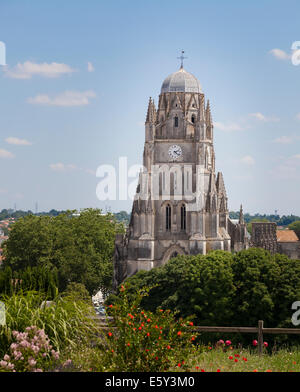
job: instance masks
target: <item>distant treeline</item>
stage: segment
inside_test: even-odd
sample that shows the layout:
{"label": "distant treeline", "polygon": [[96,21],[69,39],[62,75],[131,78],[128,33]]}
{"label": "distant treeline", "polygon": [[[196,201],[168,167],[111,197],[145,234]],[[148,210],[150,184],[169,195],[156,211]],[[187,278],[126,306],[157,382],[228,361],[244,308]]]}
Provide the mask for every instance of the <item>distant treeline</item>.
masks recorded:
{"label": "distant treeline", "polygon": [[[292,223],[300,220],[300,216],[290,215],[284,215],[280,217],[279,215],[275,215],[257,214],[251,215],[245,212],[244,217],[246,223],[249,223],[254,220],[263,220],[272,222],[276,222],[280,226],[287,226]],[[0,213],[0,221],[10,218],[15,218],[17,219],[28,215],[49,216],[57,216],[65,212],[53,209],[48,212],[40,212],[36,214],[30,210],[26,211],[19,210],[15,211],[12,209],[3,209]],[[113,214],[118,222],[122,222],[128,225],[130,220],[130,214],[125,211],[121,211]],[[239,211],[230,211],[229,215],[231,219],[239,219]]]}
{"label": "distant treeline", "polygon": [[[273,215],[259,214],[251,215],[248,213],[244,213],[244,218],[246,223],[251,223],[249,222],[257,220],[260,221],[264,221],[275,222],[279,226],[287,226],[292,223],[296,221],[300,221],[300,217],[299,216],[291,215],[284,215],[280,217],[279,215]],[[230,211],[229,215],[231,219],[238,219],[239,217],[239,211],[235,212],[236,211]]]}

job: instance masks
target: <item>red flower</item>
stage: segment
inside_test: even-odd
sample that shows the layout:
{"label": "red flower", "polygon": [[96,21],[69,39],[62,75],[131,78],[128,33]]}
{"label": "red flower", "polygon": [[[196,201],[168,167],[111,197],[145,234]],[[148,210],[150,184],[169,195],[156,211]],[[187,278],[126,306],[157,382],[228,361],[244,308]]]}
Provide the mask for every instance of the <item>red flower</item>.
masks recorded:
{"label": "red flower", "polygon": [[137,328],[140,330],[143,328],[141,327]]}
{"label": "red flower", "polygon": [[217,372],[220,372],[220,369],[217,369]]}
{"label": "red flower", "polygon": [[246,362],[247,362],[247,358],[243,357],[242,359]]}
{"label": "red flower", "polygon": [[151,321],[150,317],[148,320],[147,318],[147,322],[150,323]]}
{"label": "red flower", "polygon": [[113,305],[111,304],[108,306],[111,308],[113,308]]}
{"label": "red flower", "polygon": [[127,343],[127,346],[130,346],[130,343]]}
{"label": "red flower", "polygon": [[171,349],[170,345],[167,345],[167,349]]}
{"label": "red flower", "polygon": [[191,326],[193,326],[194,325],[192,321],[188,324]]}
{"label": "red flower", "polygon": [[265,347],[268,347],[268,343],[266,342],[263,343]]}
{"label": "red flower", "polygon": [[158,329],[158,327],[159,326],[155,325],[155,328]]}
{"label": "red flower", "polygon": [[238,354],[233,355],[237,358],[239,358],[241,356]]}
{"label": "red flower", "polygon": [[144,323],[143,324],[142,322],[141,327],[144,327]]}
{"label": "red flower", "polygon": [[156,355],[155,359],[158,360],[158,357]]}
{"label": "red flower", "polygon": [[258,370],[256,369],[254,369],[253,372],[258,372]]}
{"label": "red flower", "polygon": [[163,309],[159,309],[160,312],[163,312]]}
{"label": "red flower", "polygon": [[191,341],[194,341],[195,340],[195,336],[192,336]]}
{"label": "red flower", "polygon": [[181,367],[181,363],[178,363],[178,367]]}
{"label": "red flower", "polygon": [[272,370],[271,369],[267,369],[266,372],[272,372]]}
{"label": "red flower", "polygon": [[205,372],[205,370],[203,369],[201,369],[201,372]]}
{"label": "red flower", "polygon": [[162,334],[162,330],[160,330],[160,334]]}
{"label": "red flower", "polygon": [[177,335],[179,336],[183,333],[181,331],[178,331]]}
{"label": "red flower", "polygon": [[194,367],[198,370],[199,368],[199,366]]}
{"label": "red flower", "polygon": [[112,348],[111,352],[113,353],[114,351]]}
{"label": "red flower", "polygon": [[150,333],[148,331],[147,334],[148,338],[150,335]]}
{"label": "red flower", "polygon": [[234,362],[238,362],[238,359],[234,359]]}
{"label": "red flower", "polygon": [[213,349],[211,348],[213,347],[208,347],[209,350]]}
{"label": "red flower", "polygon": [[233,359],[233,356],[231,356],[227,357],[231,360]]}
{"label": "red flower", "polygon": [[231,341],[230,340],[226,340],[225,343],[228,347],[229,346],[231,345]]}
{"label": "red flower", "polygon": [[110,332],[108,332],[108,336],[111,337],[112,335],[112,333]]}
{"label": "red flower", "polygon": [[257,340],[253,340],[252,344],[254,345],[252,346],[257,346],[258,342]]}

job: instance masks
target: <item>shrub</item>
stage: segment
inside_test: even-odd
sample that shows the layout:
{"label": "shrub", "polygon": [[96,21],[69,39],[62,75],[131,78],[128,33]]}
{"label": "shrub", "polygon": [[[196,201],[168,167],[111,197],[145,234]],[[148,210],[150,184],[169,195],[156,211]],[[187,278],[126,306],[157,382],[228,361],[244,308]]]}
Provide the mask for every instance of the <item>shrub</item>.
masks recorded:
{"label": "shrub", "polygon": [[10,346],[9,354],[5,354],[3,358],[0,362],[0,371],[35,372],[40,372],[51,369],[59,359],[59,353],[53,349],[48,337],[43,330],[38,329],[36,326],[30,326],[25,329],[25,332],[12,331],[14,341]]}
{"label": "shrub", "polygon": [[186,319],[180,319],[176,320],[174,313],[168,310],[158,309],[154,312],[146,311],[142,310],[140,306],[141,300],[148,294],[148,290],[139,291],[133,301],[128,295],[126,286],[122,286],[120,292],[119,301],[114,305],[108,305],[108,313],[113,317],[115,328],[108,329],[104,338],[105,342],[104,348],[106,353],[105,358],[107,369],[113,371],[161,371],[166,370],[171,366],[179,364],[184,368],[184,362],[188,353],[190,354],[193,349],[192,342],[196,339],[189,327],[194,324]]}

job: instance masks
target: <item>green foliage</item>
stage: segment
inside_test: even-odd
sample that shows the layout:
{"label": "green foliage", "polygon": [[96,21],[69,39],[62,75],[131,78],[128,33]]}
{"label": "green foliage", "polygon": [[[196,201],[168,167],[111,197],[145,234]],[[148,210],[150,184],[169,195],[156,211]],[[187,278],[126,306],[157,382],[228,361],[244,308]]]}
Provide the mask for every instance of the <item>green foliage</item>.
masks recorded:
{"label": "green foliage", "polygon": [[[129,294],[134,297],[136,291],[145,286],[154,286],[142,303],[145,309],[153,311],[157,308],[162,307],[179,311],[182,317],[194,315],[196,325],[235,326],[256,326],[259,319],[264,320],[266,327],[287,327],[292,328],[291,317],[293,312],[291,308],[293,302],[300,299],[300,262],[279,254],[273,255],[262,249],[251,248],[234,254],[222,251],[213,251],[206,255],[188,256],[179,256],[171,260],[164,266],[150,270],[149,272],[141,271],[126,281],[130,284]],[[236,341],[244,342],[245,337],[232,334],[229,338]],[[281,335],[281,337],[272,336],[277,342],[281,342],[287,338]],[[299,337],[290,337],[288,342],[299,341]],[[200,338],[211,339],[213,335],[204,335]]]}
{"label": "green foliage", "polygon": [[233,274],[231,269],[232,255],[228,252],[214,251],[205,256],[201,255],[193,256],[179,256],[171,260],[164,266],[150,270],[149,272],[141,271],[129,279],[128,281],[132,287],[131,291],[134,296],[134,287],[141,288],[145,286],[156,286],[151,289],[148,297],[143,300],[143,305],[147,309],[154,311],[159,306],[179,311],[183,318],[194,314],[197,318],[197,323],[204,325],[225,325],[230,323],[234,310],[230,306],[235,290],[233,282]]}
{"label": "green foliage", "polygon": [[28,292],[23,294],[20,293],[9,296],[4,296],[0,299],[5,303],[6,309],[6,326],[0,326],[0,357],[4,356],[13,340],[12,335],[12,331],[23,331],[30,326],[36,326],[45,331],[49,338],[53,347],[58,351],[72,347],[76,347],[76,345],[89,342],[91,338],[95,337],[97,330],[97,326],[94,319],[95,312],[92,306],[83,301],[75,300],[70,296],[62,297],[58,296],[50,303],[45,301],[45,296],[35,292]]}
{"label": "green foliage", "polygon": [[39,291],[46,294],[48,299],[54,298],[57,294],[58,281],[57,270],[55,269],[52,270],[38,266],[39,267],[28,267],[25,269],[12,272],[11,266],[7,266],[2,270],[0,270],[0,294],[6,294],[8,295],[14,292],[25,291]]}
{"label": "green foliage", "polygon": [[168,310],[162,309],[157,309],[156,312],[144,311],[140,308],[141,301],[147,294],[148,290],[138,291],[134,299],[127,293],[127,287],[121,286],[120,294],[118,303],[109,307],[109,313],[113,317],[115,329],[108,329],[106,336],[105,343],[106,354],[105,361],[107,370],[114,371],[163,371],[180,362],[184,369],[184,361],[188,353],[192,352],[194,347],[192,342],[195,338],[189,328],[193,323],[186,319],[175,320],[175,314]]}
{"label": "green foliage", "polygon": [[69,283],[66,289],[62,294],[64,296],[68,296],[66,297],[72,298],[76,301],[77,300],[81,300],[85,302],[91,303],[91,297],[89,293],[85,287],[82,283],[70,282],[72,283]]}
{"label": "green foliage", "polygon": [[43,267],[56,268],[58,272],[59,291],[64,291],[70,282],[83,283],[91,295],[100,289],[105,292],[110,291],[112,279],[112,259],[115,234],[123,230],[123,226],[116,222],[112,214],[101,215],[101,210],[85,209],[79,215],[74,216],[71,211],[53,217],[47,216],[36,216],[30,215],[20,219],[13,225],[9,237],[4,246],[4,253],[5,257],[4,266],[9,266],[15,271],[38,266]]}
{"label": "green foliage", "polygon": [[289,225],[288,227],[290,230],[294,230],[300,240],[300,220],[298,220],[294,222]]}

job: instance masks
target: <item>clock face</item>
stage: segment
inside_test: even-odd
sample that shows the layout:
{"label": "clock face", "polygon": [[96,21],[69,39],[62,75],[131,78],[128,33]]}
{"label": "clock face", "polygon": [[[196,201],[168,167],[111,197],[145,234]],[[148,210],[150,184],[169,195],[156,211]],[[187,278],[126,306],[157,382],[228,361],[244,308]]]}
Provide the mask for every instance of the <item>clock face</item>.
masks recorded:
{"label": "clock face", "polygon": [[168,154],[169,152],[169,156],[173,159],[176,159],[180,157],[182,154],[182,150],[180,146],[176,145],[172,145],[169,149]]}

